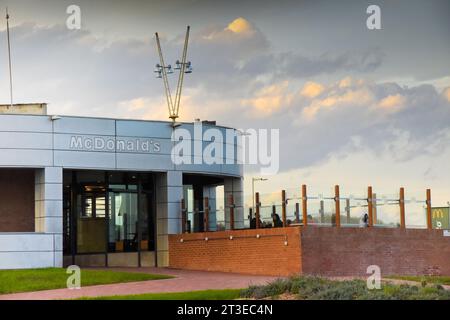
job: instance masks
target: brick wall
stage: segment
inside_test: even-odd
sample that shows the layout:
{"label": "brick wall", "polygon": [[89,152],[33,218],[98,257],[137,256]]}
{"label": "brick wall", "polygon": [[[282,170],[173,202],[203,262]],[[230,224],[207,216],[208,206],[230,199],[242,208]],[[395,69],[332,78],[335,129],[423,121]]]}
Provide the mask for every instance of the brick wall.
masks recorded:
{"label": "brick wall", "polygon": [[[169,267],[195,270],[218,271],[252,274],[284,276],[301,272],[300,249],[300,228],[287,228],[248,230],[241,230],[173,235],[169,235]],[[233,240],[228,239],[233,235]],[[256,235],[260,235],[259,240]],[[205,241],[206,236],[209,240]]]}
{"label": "brick wall", "polygon": [[301,233],[303,272],[307,274],[316,274],[334,276],[346,276],[365,275],[368,265],[379,265],[382,275],[402,274],[406,275],[429,274],[439,274],[450,275],[450,237],[443,237],[443,230],[400,229],[366,228],[345,228],[307,227]]}
{"label": "brick wall", "polygon": [[[401,274],[405,275],[434,274],[450,275],[450,237],[443,237],[443,230],[435,230],[371,228],[339,228],[310,226],[303,229],[299,227],[251,230],[243,230],[190,234],[169,236],[169,267],[196,270],[217,271],[282,276],[299,273],[333,276],[365,276],[368,265],[379,265],[382,275]],[[288,245],[283,244],[287,236]],[[255,238],[257,234],[261,235],[260,239]],[[230,235],[235,238],[229,241]],[[204,241],[207,236],[210,241]]]}
{"label": "brick wall", "polygon": [[0,232],[35,232],[34,224],[35,220],[34,199],[35,195],[34,184],[34,169],[0,169]]}

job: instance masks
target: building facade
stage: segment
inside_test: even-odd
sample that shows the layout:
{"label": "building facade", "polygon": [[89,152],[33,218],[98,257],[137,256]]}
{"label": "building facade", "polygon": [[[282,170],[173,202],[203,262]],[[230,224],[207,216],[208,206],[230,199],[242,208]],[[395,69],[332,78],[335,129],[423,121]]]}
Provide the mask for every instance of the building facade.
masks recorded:
{"label": "building facade", "polygon": [[[237,162],[238,136],[234,136],[232,140],[215,141],[205,137],[202,133],[209,129],[216,129],[225,136],[227,128],[217,126],[213,123],[203,123],[200,143],[202,151],[212,143],[223,149],[235,150],[233,159],[227,159],[231,153],[221,152],[222,162],[209,164],[193,159],[198,155],[194,152],[188,155],[193,162],[177,164],[170,155],[176,142],[171,138],[175,129],[171,122],[56,116],[46,115],[44,104],[38,113],[34,106],[30,112],[20,112],[21,108],[14,108],[14,114],[8,113],[3,105],[0,114],[0,247],[0,269],[48,267],[60,267],[73,264],[89,266],[168,266],[168,235],[181,233],[182,227],[181,201],[190,197],[198,212],[189,222],[194,231],[203,231],[203,198],[208,197],[210,206],[215,206],[215,192],[217,186],[223,186],[225,198],[232,193],[236,202],[235,219],[237,224],[243,223],[243,213],[239,205],[242,200],[242,165]],[[195,123],[182,123],[177,126],[191,132],[194,141]],[[214,229],[215,219],[209,219],[210,230]]]}

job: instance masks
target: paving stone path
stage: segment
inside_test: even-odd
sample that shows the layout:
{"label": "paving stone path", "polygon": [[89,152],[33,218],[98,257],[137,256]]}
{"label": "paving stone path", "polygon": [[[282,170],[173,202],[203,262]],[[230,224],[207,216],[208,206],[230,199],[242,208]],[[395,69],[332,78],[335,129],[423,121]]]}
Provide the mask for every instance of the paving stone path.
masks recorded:
{"label": "paving stone path", "polygon": [[175,276],[175,278],[169,279],[113,284],[82,287],[80,290],[59,289],[0,295],[0,300],[40,300],[71,299],[83,297],[89,297],[138,294],[149,293],[179,292],[214,289],[238,289],[247,287],[250,285],[258,285],[265,284],[276,279],[277,277],[248,275],[228,273],[193,271],[164,268],[110,268],[107,270],[134,272],[142,272],[154,274],[163,274]]}

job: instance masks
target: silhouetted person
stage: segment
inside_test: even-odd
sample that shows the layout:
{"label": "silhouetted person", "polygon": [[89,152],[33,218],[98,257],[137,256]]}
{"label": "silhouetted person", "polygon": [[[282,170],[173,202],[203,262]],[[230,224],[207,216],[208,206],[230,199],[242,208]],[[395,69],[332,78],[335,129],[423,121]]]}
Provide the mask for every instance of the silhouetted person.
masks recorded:
{"label": "silhouetted person", "polygon": [[360,221],[360,227],[364,228],[367,227],[368,227],[369,221],[368,215],[369,214],[365,213],[361,216]]}
{"label": "silhouetted person", "polygon": [[273,224],[274,227],[283,227],[283,223],[278,214],[277,213],[273,213],[275,214],[272,214]]}
{"label": "silhouetted person", "polygon": [[[250,222],[250,228],[252,229],[256,229],[256,217],[253,217]],[[259,219],[259,226],[262,227],[263,227],[263,225],[261,219]]]}

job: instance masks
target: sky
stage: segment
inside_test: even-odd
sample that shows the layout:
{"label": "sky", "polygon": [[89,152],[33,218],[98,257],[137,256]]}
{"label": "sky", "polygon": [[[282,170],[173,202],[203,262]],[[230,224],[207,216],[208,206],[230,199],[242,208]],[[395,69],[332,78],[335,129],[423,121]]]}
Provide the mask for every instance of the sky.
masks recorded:
{"label": "sky", "polygon": [[[425,198],[425,188],[432,188],[433,205],[444,206],[450,199],[450,1],[420,1],[408,0],[386,1],[289,1],[225,1],[203,0],[151,1],[122,1],[0,0],[0,9],[8,6],[10,14],[15,102],[47,102],[51,114],[167,120],[168,114],[161,80],[154,77],[153,69],[158,60],[153,33],[159,32],[166,61],[173,62],[180,58],[186,25],[192,26],[187,59],[192,60],[194,72],[186,77],[180,117],[182,121],[216,120],[218,124],[239,128],[280,129],[280,172],[257,184],[257,191],[268,193],[284,189],[295,190],[306,183],[313,192],[330,194],[333,186],[339,183],[346,194],[364,194],[370,184],[379,195],[396,195],[401,186],[405,187],[407,197]],[[0,101],[9,102],[5,18],[0,20],[0,91]],[[68,30],[66,8],[73,3],[81,8],[81,30]],[[379,5],[381,12],[381,30],[369,30],[366,25],[368,5]],[[245,176],[246,191],[251,189],[251,178],[260,175],[249,167]],[[424,224],[423,214],[417,214],[409,223]]]}

